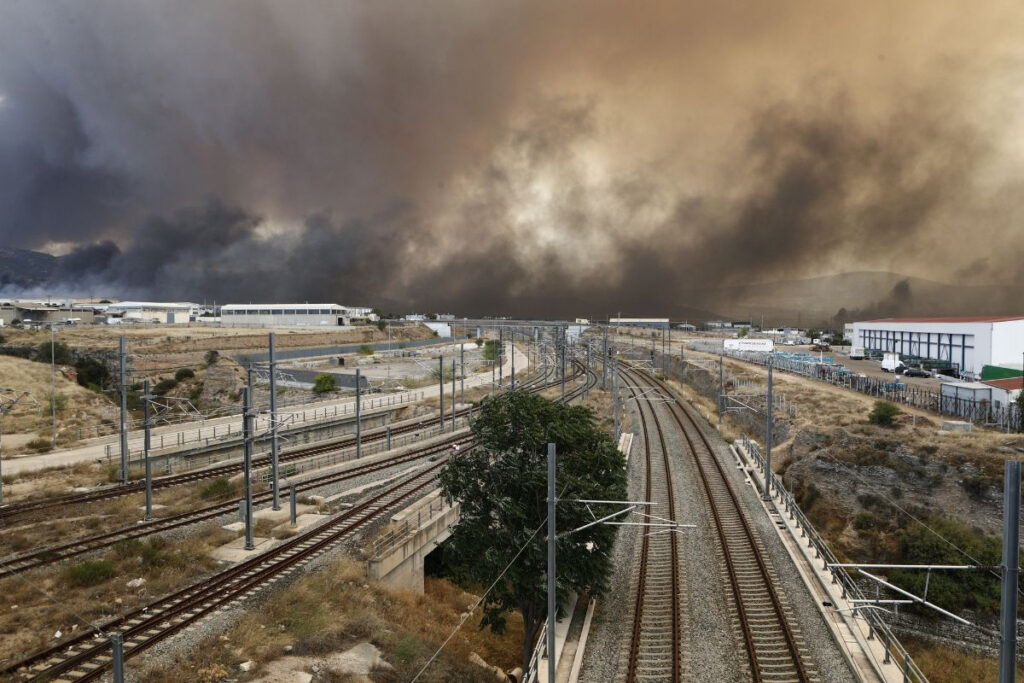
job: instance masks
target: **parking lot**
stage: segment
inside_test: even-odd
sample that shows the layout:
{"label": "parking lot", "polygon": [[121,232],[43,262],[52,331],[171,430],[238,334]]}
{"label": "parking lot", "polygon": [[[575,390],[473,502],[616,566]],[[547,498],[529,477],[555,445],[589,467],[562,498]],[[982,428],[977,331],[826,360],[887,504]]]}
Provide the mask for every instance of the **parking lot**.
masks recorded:
{"label": "parking lot", "polygon": [[[826,358],[832,358],[835,365],[842,365],[856,373],[883,380],[893,381],[894,375],[881,370],[880,360],[852,360],[844,353],[833,351],[818,354]],[[939,392],[942,381],[950,381],[950,378],[937,379],[933,377],[924,378],[897,376],[907,386]],[[795,352],[818,353],[810,351],[810,346],[778,346],[777,350],[785,352],[791,351]]]}

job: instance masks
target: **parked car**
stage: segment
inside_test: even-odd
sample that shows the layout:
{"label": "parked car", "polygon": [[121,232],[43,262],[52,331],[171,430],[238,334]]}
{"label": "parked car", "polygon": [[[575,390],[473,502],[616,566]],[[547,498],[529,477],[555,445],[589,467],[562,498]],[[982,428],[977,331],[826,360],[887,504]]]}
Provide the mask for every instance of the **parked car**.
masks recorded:
{"label": "parked car", "polygon": [[921,368],[908,368],[903,372],[904,376],[909,377],[929,377],[931,376],[929,372]]}

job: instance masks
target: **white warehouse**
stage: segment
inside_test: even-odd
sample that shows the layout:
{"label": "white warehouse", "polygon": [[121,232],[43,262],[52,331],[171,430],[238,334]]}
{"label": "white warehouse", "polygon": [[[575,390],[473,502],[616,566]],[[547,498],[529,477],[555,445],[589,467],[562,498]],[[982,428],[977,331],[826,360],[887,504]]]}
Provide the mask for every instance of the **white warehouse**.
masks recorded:
{"label": "white warehouse", "polygon": [[310,326],[347,326],[353,314],[350,310],[338,304],[307,304],[234,304],[222,306],[220,310],[221,325],[232,326],[275,327]]}
{"label": "white warehouse", "polygon": [[891,318],[854,323],[853,344],[869,350],[898,353],[902,355],[949,363],[964,376],[971,379],[979,378],[985,365],[1019,364],[1024,353],[1024,316],[983,316],[977,317],[919,318]]}
{"label": "white warehouse", "polygon": [[184,324],[190,322],[196,305],[188,303],[151,302],[135,301],[124,301],[107,305],[105,310],[112,316],[120,317],[124,321],[150,322],[164,324]]}

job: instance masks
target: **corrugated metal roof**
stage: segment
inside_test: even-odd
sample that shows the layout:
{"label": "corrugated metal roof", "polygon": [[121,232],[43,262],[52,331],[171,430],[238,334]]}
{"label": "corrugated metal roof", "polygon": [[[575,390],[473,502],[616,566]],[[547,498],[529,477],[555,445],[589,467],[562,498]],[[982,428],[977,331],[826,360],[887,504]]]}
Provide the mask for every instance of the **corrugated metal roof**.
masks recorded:
{"label": "corrugated metal roof", "polygon": [[873,323],[988,323],[1024,320],[1024,316],[972,316],[968,317],[948,317],[926,318],[888,318],[869,320],[860,322]]}

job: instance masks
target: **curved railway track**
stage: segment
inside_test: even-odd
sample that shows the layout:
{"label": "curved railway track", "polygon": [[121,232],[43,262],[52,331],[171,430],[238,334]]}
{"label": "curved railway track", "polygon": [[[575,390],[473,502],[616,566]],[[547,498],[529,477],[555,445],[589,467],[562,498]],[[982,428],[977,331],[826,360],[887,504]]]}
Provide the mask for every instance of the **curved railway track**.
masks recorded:
{"label": "curved railway track", "polygon": [[747,656],[751,681],[817,681],[816,673],[806,663],[805,645],[787,603],[776,587],[779,581],[763,543],[754,529],[722,464],[714,454],[713,448],[694,418],[665,383],[647,373],[637,373],[673,399],[666,404],[688,445],[698,469],[702,490],[706,499],[717,534],[727,586],[733,605],[733,617]]}
{"label": "curved railway track", "polygon": [[[438,472],[448,462],[446,458],[386,487],[364,502],[331,518],[326,522],[242,563],[202,580],[146,606],[101,624],[102,633],[88,631],[30,656],[0,670],[0,677],[26,681],[47,681],[51,680],[88,681],[101,677],[111,662],[109,633],[120,632],[123,638],[124,656],[128,659],[194,624],[215,611],[240,602],[273,583],[292,574],[311,561],[347,541],[368,524],[403,506],[417,493],[432,485]],[[583,384],[566,394],[566,400],[572,400],[597,383],[597,375],[590,371]],[[451,442],[437,445],[447,449]]]}
{"label": "curved railway track", "polygon": [[[680,681],[683,676],[683,612],[680,604],[683,587],[677,535],[675,531],[647,532],[642,529],[640,564],[638,573],[631,641],[625,680],[629,683],[644,681]],[[644,439],[645,461],[645,501],[656,503],[648,510],[652,514],[676,522],[676,506],[672,480],[672,469],[665,437],[656,412],[641,396],[638,382],[626,381],[636,397]],[[652,431],[656,433],[661,457],[652,455]]]}
{"label": "curved railway track", "polygon": [[[105,633],[122,632],[125,658],[133,656],[191,625],[215,611],[248,597],[269,582],[290,574],[352,537],[354,533],[433,483],[437,473],[448,460],[444,459],[394,484],[355,507],[336,516],[329,521],[268,551],[139,609],[105,623],[101,626]],[[102,675],[110,661],[110,645],[106,637],[92,633],[84,634],[47,649],[0,671],[4,677],[17,677],[16,680],[45,681],[59,677],[63,680],[84,681],[94,680]]]}
{"label": "curved railway track", "polygon": [[[238,501],[233,499],[176,515],[155,519],[150,522],[132,525],[66,543],[51,546],[30,552],[0,559],[0,578],[41,567],[73,557],[110,547],[120,542],[143,537],[215,519],[236,510]],[[297,492],[308,492],[323,486],[334,484],[404,464],[447,451],[455,443],[462,445],[469,444],[471,440],[465,435],[451,437],[441,442],[375,463],[362,465],[340,472],[336,472],[310,477],[295,483]],[[272,492],[262,492],[253,496],[254,506],[270,502],[273,496]]]}
{"label": "curved railway track", "polygon": [[[144,492],[145,480],[136,480],[124,485],[109,486],[86,492],[62,496],[29,500],[0,507],[0,521],[5,521],[23,515],[56,507],[84,504]],[[153,478],[151,487],[155,490],[191,484],[207,479],[234,475],[242,470],[241,460],[193,471]],[[355,445],[355,435],[278,456],[279,463],[286,463],[332,452]],[[550,369],[544,373],[524,381],[520,386],[539,391],[552,385],[543,383],[551,373]],[[363,438],[364,445],[386,439],[386,429],[367,430]],[[422,428],[422,422],[392,427],[392,436],[414,432]],[[253,458],[253,467],[262,467],[270,464],[270,454]],[[469,408],[457,411],[458,417],[469,413]],[[572,377],[578,377],[578,370]]]}

